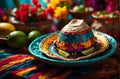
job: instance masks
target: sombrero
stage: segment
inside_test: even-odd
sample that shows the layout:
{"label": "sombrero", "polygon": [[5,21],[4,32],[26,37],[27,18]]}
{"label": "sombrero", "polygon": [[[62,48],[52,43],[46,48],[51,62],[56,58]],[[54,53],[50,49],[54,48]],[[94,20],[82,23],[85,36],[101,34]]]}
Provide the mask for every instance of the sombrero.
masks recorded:
{"label": "sombrero", "polygon": [[89,58],[97,55],[104,52],[109,46],[109,42],[107,38],[104,34],[100,34],[99,32],[91,30],[91,28],[83,21],[85,20],[79,19],[74,19],[72,20],[68,23],[68,24],[64,26],[60,32],[56,32],[48,36],[41,41],[39,47],[41,52],[45,54],[46,56],[57,59],[66,60],[79,60]]}

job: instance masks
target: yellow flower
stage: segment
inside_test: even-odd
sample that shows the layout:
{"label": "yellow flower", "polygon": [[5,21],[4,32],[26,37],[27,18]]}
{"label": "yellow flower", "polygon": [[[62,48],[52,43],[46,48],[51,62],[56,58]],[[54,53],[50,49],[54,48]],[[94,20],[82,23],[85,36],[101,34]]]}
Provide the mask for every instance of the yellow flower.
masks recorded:
{"label": "yellow flower", "polygon": [[66,6],[62,7],[56,7],[54,16],[55,16],[57,20],[64,19],[66,19],[68,13],[67,8]]}
{"label": "yellow flower", "polygon": [[60,0],[51,0],[51,1],[47,6],[47,7],[51,7],[55,9],[56,7],[60,2]]}
{"label": "yellow flower", "polygon": [[53,3],[57,5],[60,3],[60,0],[52,0]]}
{"label": "yellow flower", "polygon": [[[64,1],[65,2],[69,3],[68,4],[72,4],[72,0],[51,0],[50,3],[48,3],[47,7],[49,7],[53,8],[55,13],[54,16],[59,22],[62,18],[63,19],[65,20],[67,17],[68,12],[67,7],[67,3],[66,5],[63,5]],[[62,5],[64,6],[62,8],[61,5]]]}
{"label": "yellow flower", "polygon": [[54,9],[56,8],[56,5],[54,3],[50,3],[46,6],[49,8],[50,7]]}
{"label": "yellow flower", "polygon": [[61,12],[57,9],[55,11],[55,17],[57,17],[61,16]]}

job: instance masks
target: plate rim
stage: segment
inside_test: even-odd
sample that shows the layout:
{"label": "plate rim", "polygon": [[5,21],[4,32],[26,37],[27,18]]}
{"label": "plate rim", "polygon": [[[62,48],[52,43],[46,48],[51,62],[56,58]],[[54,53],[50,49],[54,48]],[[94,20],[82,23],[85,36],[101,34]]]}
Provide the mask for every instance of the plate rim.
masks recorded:
{"label": "plate rim", "polygon": [[[115,49],[111,49],[111,53],[108,54],[108,53],[99,57],[91,58],[92,59],[74,60],[74,61],[65,61],[65,60],[58,60],[58,59],[49,58],[47,57],[47,58],[45,56],[42,55],[42,56],[38,56],[38,54],[37,55],[35,54],[36,53],[31,50],[32,45],[40,39],[43,38],[42,40],[49,35],[57,32],[52,32],[53,33],[46,34],[39,37],[37,38],[30,44],[28,49],[29,49],[30,54],[32,54],[34,56],[40,59],[40,60],[48,61],[48,62],[52,62],[52,63],[59,63],[59,64],[85,64],[85,63],[94,63],[94,62],[100,61],[114,54],[117,48],[117,41],[112,36],[109,35],[98,31],[97,32],[104,34],[108,38],[108,40],[110,40],[110,38],[114,41],[115,44],[114,44],[114,47]],[[38,49],[40,54],[42,53],[43,54],[42,52],[39,50],[39,46],[40,44],[38,45]],[[111,41],[108,42],[111,44]],[[109,37],[109,38],[108,37]],[[40,42],[39,42],[40,43]],[[110,50],[109,50],[110,51]]]}

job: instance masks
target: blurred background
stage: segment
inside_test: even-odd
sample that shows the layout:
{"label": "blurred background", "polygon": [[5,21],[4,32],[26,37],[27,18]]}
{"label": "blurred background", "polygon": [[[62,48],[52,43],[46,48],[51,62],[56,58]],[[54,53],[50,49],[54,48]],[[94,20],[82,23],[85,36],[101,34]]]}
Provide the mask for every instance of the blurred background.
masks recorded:
{"label": "blurred background", "polygon": [[[18,1],[22,4],[26,4],[27,3],[31,4],[31,0],[1,0],[0,3],[0,7],[3,8],[15,8],[14,1]],[[102,2],[106,0],[73,0],[74,2],[81,1],[80,5],[81,4],[85,3],[83,2],[86,1],[90,2],[93,1],[101,1]],[[118,10],[120,10],[120,0],[113,0],[111,1],[115,1],[117,6]],[[39,0],[39,1],[45,8],[46,4],[47,3],[45,3],[47,0]],[[49,1],[51,0],[49,0],[47,1]],[[104,3],[103,2],[103,4],[104,4]],[[92,5],[92,4],[91,3],[91,5]]]}
{"label": "blurred background", "polygon": [[[3,8],[7,8],[7,9],[11,8],[15,8],[17,6],[14,5],[14,1],[19,1],[21,5],[22,4],[27,4],[27,3],[31,4],[32,3],[31,0],[1,0],[0,3],[0,7]],[[46,6],[46,4],[43,0],[39,0],[40,4],[41,2],[44,7]]]}

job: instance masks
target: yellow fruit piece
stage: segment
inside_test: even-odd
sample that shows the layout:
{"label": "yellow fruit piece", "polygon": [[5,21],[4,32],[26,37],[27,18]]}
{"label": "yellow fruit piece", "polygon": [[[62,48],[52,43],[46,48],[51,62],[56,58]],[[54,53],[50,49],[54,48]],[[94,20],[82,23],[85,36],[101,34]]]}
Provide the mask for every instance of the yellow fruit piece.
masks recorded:
{"label": "yellow fruit piece", "polygon": [[0,23],[0,35],[7,35],[11,32],[16,30],[14,29],[16,29],[14,25],[11,24],[6,22],[7,23],[3,22],[5,23]]}
{"label": "yellow fruit piece", "polygon": [[66,57],[70,56],[69,55],[68,53],[59,49],[58,48],[58,52],[61,56]]}
{"label": "yellow fruit piece", "polygon": [[91,54],[92,52],[93,54],[94,48],[95,47],[92,47],[86,50],[82,51],[82,54],[87,55]]}

